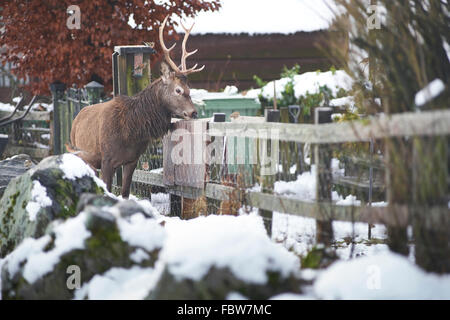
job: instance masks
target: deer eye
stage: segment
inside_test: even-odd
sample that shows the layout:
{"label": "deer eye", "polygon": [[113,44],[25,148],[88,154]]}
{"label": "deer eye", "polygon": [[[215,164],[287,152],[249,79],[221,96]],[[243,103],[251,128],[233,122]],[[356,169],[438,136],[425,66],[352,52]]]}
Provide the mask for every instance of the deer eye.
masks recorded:
{"label": "deer eye", "polygon": [[175,90],[176,93],[180,95],[183,93],[183,89],[179,87],[178,86]]}

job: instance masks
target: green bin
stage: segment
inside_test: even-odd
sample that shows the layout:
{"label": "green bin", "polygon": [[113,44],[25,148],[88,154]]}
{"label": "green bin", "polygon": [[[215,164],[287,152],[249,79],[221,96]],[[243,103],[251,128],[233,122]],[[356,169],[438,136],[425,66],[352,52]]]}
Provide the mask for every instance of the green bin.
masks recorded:
{"label": "green bin", "polygon": [[214,113],[226,113],[226,121],[230,121],[229,116],[234,112],[238,112],[242,116],[256,116],[260,113],[261,105],[256,99],[252,98],[247,98],[241,95],[236,95],[224,96],[224,94],[218,93],[209,93],[202,98],[203,103],[204,101],[204,105],[196,105],[200,118],[207,118],[212,117]]}
{"label": "green bin", "polygon": [[[208,118],[212,117],[214,113],[225,113],[227,122],[230,122],[230,115],[235,112],[239,112],[240,116],[260,116],[261,104],[256,99],[237,94],[228,95],[223,93],[214,93],[208,92],[200,97],[204,104],[197,103],[196,107],[199,114],[199,118]],[[246,187],[255,184],[252,178],[253,166],[249,158],[256,155],[254,152],[255,145],[253,139],[242,137],[228,137],[227,141],[228,151],[228,159],[227,172],[229,174],[234,174],[243,173],[243,181]]]}

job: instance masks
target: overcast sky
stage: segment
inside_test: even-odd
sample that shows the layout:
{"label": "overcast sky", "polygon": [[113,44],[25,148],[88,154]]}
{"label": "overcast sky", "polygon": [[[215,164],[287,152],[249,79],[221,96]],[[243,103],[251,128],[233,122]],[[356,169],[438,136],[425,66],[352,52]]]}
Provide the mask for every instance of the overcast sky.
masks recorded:
{"label": "overcast sky", "polygon": [[[298,31],[311,31],[327,28],[333,15],[327,5],[333,6],[334,0],[221,0],[222,6],[220,10],[216,12],[201,12],[195,19],[195,26],[192,33],[269,33],[294,33]],[[189,25],[194,21],[188,18],[185,23]],[[130,18],[130,25],[135,26],[133,18]],[[168,0],[154,0],[158,2],[164,2]],[[182,31],[181,27],[176,31]]]}
{"label": "overcast sky", "polygon": [[[332,5],[334,1],[328,0],[221,0],[222,8],[216,12],[201,12],[195,19],[196,23],[192,33],[239,33],[243,32],[252,33],[291,33],[299,31],[312,31],[327,28],[332,16],[332,12],[328,9],[327,4]],[[186,20],[189,24],[192,20]]]}

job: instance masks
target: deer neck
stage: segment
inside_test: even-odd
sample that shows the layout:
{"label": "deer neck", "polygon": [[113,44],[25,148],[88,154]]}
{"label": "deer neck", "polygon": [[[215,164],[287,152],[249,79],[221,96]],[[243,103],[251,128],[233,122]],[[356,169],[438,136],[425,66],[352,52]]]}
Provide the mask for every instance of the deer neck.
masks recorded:
{"label": "deer neck", "polygon": [[127,124],[125,136],[136,141],[150,140],[159,138],[165,135],[170,128],[171,116],[170,112],[161,104],[159,97],[160,86],[158,85],[160,81],[156,81],[133,97],[127,97],[124,99],[125,115]]}

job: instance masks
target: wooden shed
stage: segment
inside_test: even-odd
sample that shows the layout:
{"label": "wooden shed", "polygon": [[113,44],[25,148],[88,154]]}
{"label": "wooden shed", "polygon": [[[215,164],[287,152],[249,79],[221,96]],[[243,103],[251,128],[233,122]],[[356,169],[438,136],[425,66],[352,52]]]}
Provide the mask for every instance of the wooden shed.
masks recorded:
{"label": "wooden shed", "polygon": [[[197,53],[189,59],[207,67],[204,71],[190,75],[189,79],[192,87],[206,89],[212,91],[218,91],[228,85],[233,85],[242,90],[257,86],[252,76],[256,75],[265,80],[279,79],[283,66],[290,68],[296,64],[300,64],[301,72],[320,70],[328,70],[333,64],[327,56],[327,49],[330,45],[330,38],[342,37],[342,44],[346,47],[347,40],[346,36],[333,31],[323,30],[310,32],[298,32],[290,34],[273,33],[269,34],[256,34],[252,35],[243,33],[239,34],[194,34],[189,37],[188,50],[199,49]],[[179,62],[181,52],[179,43],[174,50],[173,58]],[[184,34],[180,34],[180,42]],[[158,66],[153,70],[160,70]]]}

